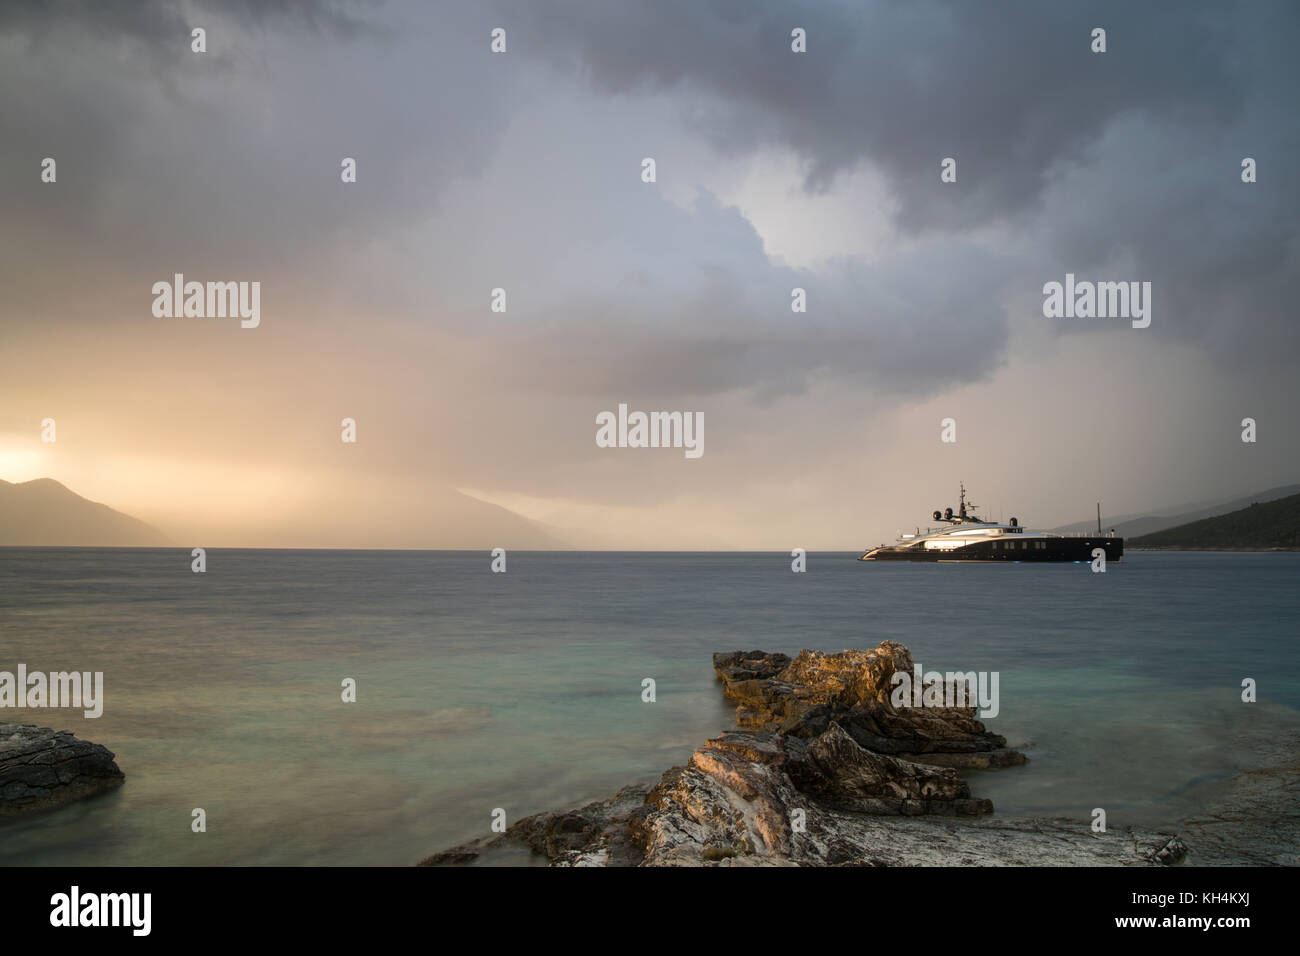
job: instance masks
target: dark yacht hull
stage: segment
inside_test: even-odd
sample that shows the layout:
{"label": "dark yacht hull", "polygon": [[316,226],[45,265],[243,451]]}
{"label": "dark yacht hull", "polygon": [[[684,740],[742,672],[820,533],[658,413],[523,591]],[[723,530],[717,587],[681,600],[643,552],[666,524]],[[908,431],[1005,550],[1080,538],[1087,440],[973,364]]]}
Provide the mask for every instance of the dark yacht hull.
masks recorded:
{"label": "dark yacht hull", "polygon": [[888,547],[874,549],[858,559],[864,561],[899,561],[928,563],[949,562],[1091,562],[1093,549],[1104,549],[1107,562],[1121,562],[1123,554],[1123,538],[1098,536],[1020,540],[1010,540],[1006,536],[990,541],[982,541],[952,549],[928,549],[917,547]]}

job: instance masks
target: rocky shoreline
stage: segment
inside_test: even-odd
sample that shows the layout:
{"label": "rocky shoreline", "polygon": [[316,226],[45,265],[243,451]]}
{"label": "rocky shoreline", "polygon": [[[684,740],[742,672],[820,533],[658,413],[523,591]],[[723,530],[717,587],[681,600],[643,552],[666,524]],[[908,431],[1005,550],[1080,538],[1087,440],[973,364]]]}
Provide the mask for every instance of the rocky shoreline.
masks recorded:
{"label": "rocky shoreline", "polygon": [[804,650],[796,658],[757,651],[715,654],[713,663],[727,698],[737,704],[737,728],[705,742],[683,766],[670,768],[657,784],[627,787],[610,798],[574,810],[532,815],[496,834],[429,856],[420,865],[464,865],[527,851],[560,866],[838,865],[1158,865],[1181,861],[1186,849],[1174,833],[1129,829],[1094,834],[1087,820],[991,819],[992,803],[974,797],[956,769],[997,769],[1027,762],[984,726],[973,707],[896,707],[890,702],[893,674],[913,672],[912,656],[904,645],[888,640],[872,650],[848,650],[835,654]]}
{"label": "rocky shoreline", "polygon": [[69,731],[60,731],[28,724],[0,723],[0,818],[18,816],[54,808],[116,788],[124,782],[125,777],[115,762],[115,755],[102,745],[79,739]]}

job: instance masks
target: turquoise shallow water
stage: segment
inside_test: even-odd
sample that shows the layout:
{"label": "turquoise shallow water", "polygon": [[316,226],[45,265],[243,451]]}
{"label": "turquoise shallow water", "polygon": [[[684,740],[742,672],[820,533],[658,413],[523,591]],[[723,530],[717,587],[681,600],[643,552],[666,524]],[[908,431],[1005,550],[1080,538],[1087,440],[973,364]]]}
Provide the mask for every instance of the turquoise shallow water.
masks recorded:
{"label": "turquoise shallow water", "polygon": [[[968,778],[1001,812],[1080,816],[1104,806],[1112,823],[1164,821],[1197,804],[1201,785],[1252,764],[1241,740],[1300,726],[1300,554],[1133,554],[1101,576],[1084,565],[874,565],[847,554],[811,554],[807,574],[792,574],[785,554],[511,553],[506,575],[490,573],[487,553],[210,550],[206,575],[191,574],[188,550],[0,549],[0,669],[104,671],[105,714],[95,721],[69,710],[0,710],[0,718],[67,728],[114,751],[128,783],[110,795],[0,827],[0,864],[403,864],[487,831],[494,807],[509,818],[607,796],[623,784],[653,778],[732,722],[709,663],[716,650],[870,647],[887,638],[905,642],[926,669],[999,671],[1001,714],[988,725],[1029,750],[1030,765]],[[1241,678],[1257,679],[1261,703],[1240,703]],[[358,681],[358,703],[342,703],[339,683],[347,676]],[[207,810],[207,833],[190,832],[190,810]],[[640,700],[645,676],[657,681],[657,702]]]}

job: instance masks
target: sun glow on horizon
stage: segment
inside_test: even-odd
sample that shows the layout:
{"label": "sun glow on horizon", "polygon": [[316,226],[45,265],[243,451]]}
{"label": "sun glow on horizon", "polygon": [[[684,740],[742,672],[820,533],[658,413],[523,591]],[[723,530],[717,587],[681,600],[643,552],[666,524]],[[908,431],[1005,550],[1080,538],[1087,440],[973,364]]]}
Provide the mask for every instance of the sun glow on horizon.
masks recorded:
{"label": "sun glow on horizon", "polygon": [[29,441],[17,439],[10,434],[0,439],[0,479],[16,484],[44,477],[54,477],[49,473],[52,466],[51,457],[43,447],[23,447],[30,445]]}

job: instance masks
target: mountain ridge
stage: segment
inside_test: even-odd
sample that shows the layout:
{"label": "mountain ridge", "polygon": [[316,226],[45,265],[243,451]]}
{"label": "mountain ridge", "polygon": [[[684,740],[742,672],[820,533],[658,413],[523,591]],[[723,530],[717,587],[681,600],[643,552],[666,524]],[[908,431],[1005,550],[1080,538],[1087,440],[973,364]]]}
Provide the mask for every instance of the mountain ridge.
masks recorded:
{"label": "mountain ridge", "polygon": [[[323,512],[329,517],[316,523],[317,531],[307,540],[288,529],[271,529],[252,536],[258,543],[212,545],[222,547],[264,547],[292,549],[477,550],[499,546],[521,550],[564,549],[567,545],[553,530],[506,508],[453,491],[443,494],[429,493],[401,523],[351,503]],[[44,477],[16,483],[0,479],[0,547],[177,547],[176,542],[153,525],[80,495],[52,477]],[[204,532],[193,536],[199,544],[213,538]],[[226,532],[237,539],[241,531]],[[377,543],[364,543],[368,536]]]}
{"label": "mountain ridge", "polygon": [[101,503],[83,497],[53,478],[44,477],[14,484],[0,478],[0,545],[26,547],[173,547],[173,542],[153,526]]}
{"label": "mountain ridge", "polygon": [[1153,550],[1274,550],[1287,551],[1300,550],[1300,493],[1267,502],[1254,502],[1246,507],[1135,538],[1127,543],[1130,548]]}
{"label": "mountain ridge", "polygon": [[[1163,514],[1144,513],[1123,515],[1113,518],[1102,518],[1105,530],[1114,529],[1117,535],[1126,538],[1136,538],[1236,511],[1256,503],[1262,504],[1300,493],[1300,483],[1272,488],[1262,492],[1223,499],[1213,499],[1177,505]],[[1056,532],[1072,532],[1083,528],[1090,531],[1096,528],[1095,517],[1087,520],[1068,523],[1049,529]]]}

